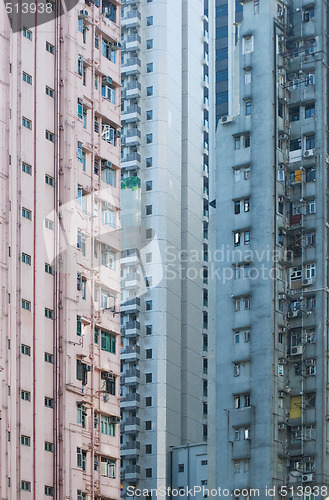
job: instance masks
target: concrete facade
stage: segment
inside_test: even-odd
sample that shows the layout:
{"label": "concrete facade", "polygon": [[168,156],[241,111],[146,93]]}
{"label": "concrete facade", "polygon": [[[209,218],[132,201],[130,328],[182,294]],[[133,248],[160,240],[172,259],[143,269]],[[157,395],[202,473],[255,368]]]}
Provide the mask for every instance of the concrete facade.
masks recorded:
{"label": "concrete facade", "polygon": [[58,4],[53,4],[56,20],[12,34],[3,5],[1,9],[1,72],[1,320],[0,376],[1,384],[0,497],[13,500],[32,498],[36,500],[50,496],[59,499],[120,499],[119,428],[120,321],[118,315],[120,303],[120,56],[119,52],[121,7],[119,1],[109,2],[80,2],[63,16],[58,17]]}
{"label": "concrete facade", "polygon": [[191,498],[193,492],[193,498],[200,499],[205,498],[208,492],[207,481],[207,446],[204,442],[199,444],[189,445],[171,448],[171,466],[172,470],[171,475],[171,487],[173,491],[173,497],[178,495],[176,492],[180,491],[179,498]]}
{"label": "concrete facade", "polygon": [[[217,207],[210,220],[215,237],[210,246],[213,251],[211,263],[220,275],[216,280],[216,298],[212,310],[217,319],[210,344],[210,432],[214,439],[208,446],[209,486],[226,488],[233,494],[235,488],[259,488],[261,498],[265,498],[267,487],[328,486],[328,329],[327,207],[328,156],[327,117],[328,97],[327,43],[326,39],[328,8],[321,0],[310,4],[301,0],[287,3],[243,1],[243,22],[235,26],[236,36],[232,47],[233,65],[231,88],[234,93],[231,116],[223,119],[217,130],[216,193]],[[290,490],[287,498],[298,498],[292,494]],[[282,498],[277,489],[275,498]],[[243,498],[237,492],[234,498]]]}
{"label": "concrete facade", "polygon": [[[207,225],[208,209],[207,183],[208,179],[208,87],[207,56],[208,32],[204,28],[203,1],[151,1],[127,0],[123,4],[122,27],[122,218],[124,229],[122,251],[122,429],[121,473],[124,499],[129,486],[149,490],[170,485],[170,446],[202,441],[203,432],[206,386],[203,377],[202,355],[207,323],[202,303],[204,283],[203,232]],[[198,252],[197,263],[191,263],[184,256],[192,250]],[[197,273],[189,280],[188,273],[190,268]]]}

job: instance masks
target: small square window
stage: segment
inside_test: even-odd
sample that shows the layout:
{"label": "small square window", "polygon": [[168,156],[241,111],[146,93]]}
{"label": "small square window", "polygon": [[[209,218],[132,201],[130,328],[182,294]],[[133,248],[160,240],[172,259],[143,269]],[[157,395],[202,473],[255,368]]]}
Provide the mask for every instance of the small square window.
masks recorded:
{"label": "small square window", "polygon": [[153,63],[151,62],[152,63],[147,63],[146,66],[146,72],[148,73],[152,73],[153,71]]}
{"label": "small square window", "polygon": [[54,142],[54,134],[47,130],[46,129],[45,134],[46,139],[52,142]]}
{"label": "small square window", "polygon": [[152,167],[153,161],[152,157],[148,157],[147,159],[146,157],[146,166],[147,168]]}
{"label": "small square window", "polygon": [[178,472],[184,472],[184,464],[178,464]]}
{"label": "small square window", "polygon": [[153,24],[153,16],[148,16],[146,19],[146,26],[152,26]]}
{"label": "small square window", "polygon": [[32,84],[32,76],[28,74],[25,72],[23,72],[22,78],[24,79],[22,80],[29,84]]}
{"label": "small square window", "polygon": [[31,120],[27,119],[26,117],[22,117],[22,126],[31,130],[32,128],[32,124]]}
{"label": "small square window", "polygon": [[150,444],[146,444],[145,447],[145,453],[148,454],[152,454],[152,445]]}
{"label": "small square window", "polygon": [[153,39],[150,39],[146,40],[146,49],[149,50],[153,48]]}
{"label": "small square window", "polygon": [[146,373],[145,376],[145,382],[148,383],[152,383],[152,373]]}
{"label": "small square window", "polygon": [[236,137],[234,139],[234,144],[235,150],[240,150],[241,145],[240,142],[241,142],[240,140],[240,136]]}
{"label": "small square window", "polygon": [[52,54],[55,54],[55,47],[51,44],[48,42],[46,42],[46,51],[47,51]]}
{"label": "small square window", "polygon": [[53,355],[47,352],[44,353],[44,358],[45,362],[52,364],[53,364]]}
{"label": "small square window", "polygon": [[30,165],[26,163],[22,162],[22,171],[30,175],[32,175],[32,169],[31,165]]}
{"label": "small square window", "polygon": [[145,403],[146,407],[151,407],[152,405],[152,397],[146,397],[145,399]]}
{"label": "small square window", "polygon": [[146,359],[152,359],[152,349],[146,349],[145,353],[146,355]]}
{"label": "small square window", "polygon": [[151,335],[152,333],[152,325],[146,325],[145,330],[146,328],[146,335]]}
{"label": "small square window", "polygon": [[146,191],[151,191],[152,189],[152,181],[146,181],[145,187],[146,185]]}
{"label": "small square window", "polygon": [[47,86],[45,88],[45,92],[48,96],[53,98],[54,96],[54,90],[51,88]]}
{"label": "small square window", "polygon": [[152,428],[152,422],[150,421],[145,421],[145,430],[151,430]]}
{"label": "small square window", "polygon": [[147,144],[151,144],[153,141],[153,134],[151,133],[147,134],[146,135],[146,142]]}
{"label": "small square window", "polygon": [[152,239],[153,235],[153,230],[149,228],[150,229],[146,229],[145,235],[146,233],[146,239]]}
{"label": "small square window", "polygon": [[149,86],[147,87],[146,88],[146,96],[153,96],[153,86]]}
{"label": "small square window", "polygon": [[26,28],[23,27],[23,36],[30,40],[32,40],[32,32]]}
{"label": "small square window", "polygon": [[146,208],[146,215],[152,215],[152,205],[147,205]]}
{"label": "small square window", "polygon": [[53,177],[46,174],[45,177],[45,183],[52,187],[54,187],[54,179]]}
{"label": "small square window", "polygon": [[315,117],[315,105],[313,102],[312,104],[305,106],[305,118]]}
{"label": "small square window", "polygon": [[153,305],[152,304],[152,300],[149,300],[145,302],[146,306],[146,310],[148,311],[152,310]]}
{"label": "small square window", "polygon": [[146,111],[146,120],[152,120],[153,118],[153,110],[150,110]]}
{"label": "small square window", "polygon": [[251,114],[251,100],[246,100],[245,103],[245,112],[246,116],[250,116]]}

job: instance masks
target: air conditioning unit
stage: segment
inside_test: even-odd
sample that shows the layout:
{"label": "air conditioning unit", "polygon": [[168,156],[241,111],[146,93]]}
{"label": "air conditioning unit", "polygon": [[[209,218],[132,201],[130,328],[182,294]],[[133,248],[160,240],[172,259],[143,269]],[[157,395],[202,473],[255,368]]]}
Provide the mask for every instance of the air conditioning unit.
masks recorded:
{"label": "air conditioning unit", "polygon": [[308,279],[304,279],[303,282],[303,286],[308,286],[314,284],[314,278],[306,278]]}
{"label": "air conditioning unit", "polygon": [[315,359],[309,359],[305,360],[305,366],[313,366],[315,363]]}
{"label": "air conditioning unit", "polygon": [[110,421],[113,425],[114,424],[120,423],[120,419],[121,421],[120,417],[116,416],[110,416]]}
{"label": "air conditioning unit", "polygon": [[287,133],[283,132],[279,133],[279,139],[284,140],[288,140],[289,137]]}
{"label": "air conditioning unit", "polygon": [[221,119],[221,124],[225,124],[233,122],[234,118],[233,116],[223,116]]}
{"label": "air conditioning unit", "polygon": [[284,300],[284,302],[287,298],[285,293],[281,293],[280,295],[279,293],[279,300]]}
{"label": "air conditioning unit", "polygon": [[112,162],[107,160],[102,160],[101,163],[101,167],[105,169],[106,168],[111,168],[112,166]]}
{"label": "air conditioning unit", "polygon": [[287,315],[289,319],[290,318],[295,318],[300,317],[302,313],[301,312],[300,310],[297,310],[293,311],[289,311]]}
{"label": "air conditioning unit", "polygon": [[112,83],[112,78],[109,76],[103,76],[102,79],[102,83],[105,84],[111,85]]}
{"label": "air conditioning unit", "polygon": [[111,46],[113,50],[118,50],[122,48],[122,44],[119,42],[116,41],[112,43]]}
{"label": "air conditioning unit", "polygon": [[303,474],[302,477],[302,481],[303,483],[308,482],[312,482],[313,480],[313,474]]}
{"label": "air conditioning unit", "polygon": [[303,346],[293,346],[295,347],[291,347],[290,351],[290,355],[301,355],[303,352]]}
{"label": "air conditioning unit", "polygon": [[285,430],[287,429],[287,425],[284,423],[279,423],[278,427],[280,431],[281,430]]}
{"label": "air conditioning unit", "polygon": [[313,157],[314,155],[314,149],[307,149],[309,150],[305,150],[303,154],[304,158],[306,158]]}
{"label": "air conditioning unit", "polygon": [[84,19],[88,17],[89,15],[87,10],[80,10],[79,12],[78,19]]}

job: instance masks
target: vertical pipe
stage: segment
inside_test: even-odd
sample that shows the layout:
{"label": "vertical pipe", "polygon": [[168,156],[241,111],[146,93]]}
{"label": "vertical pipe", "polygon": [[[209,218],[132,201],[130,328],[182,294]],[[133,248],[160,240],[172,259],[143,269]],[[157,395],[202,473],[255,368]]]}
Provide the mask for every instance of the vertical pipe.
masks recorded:
{"label": "vertical pipe", "polygon": [[37,187],[36,183],[37,175],[37,154],[36,145],[37,135],[36,131],[37,125],[37,33],[38,11],[38,2],[36,0],[35,23],[34,52],[34,122],[33,126],[34,144],[34,165],[33,194],[34,198],[33,205],[33,304],[32,308],[33,320],[33,338],[32,342],[33,364],[33,391],[32,395],[33,405],[33,480],[33,500],[37,500],[36,493],[36,355],[35,351],[36,347],[36,238],[36,228],[37,224],[36,215],[37,203],[36,198],[37,192],[36,194]]}

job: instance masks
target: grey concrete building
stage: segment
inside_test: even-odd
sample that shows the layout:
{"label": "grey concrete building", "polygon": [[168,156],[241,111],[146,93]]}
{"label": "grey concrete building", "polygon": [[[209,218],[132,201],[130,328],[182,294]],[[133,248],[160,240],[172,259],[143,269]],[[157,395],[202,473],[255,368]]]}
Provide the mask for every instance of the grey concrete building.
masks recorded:
{"label": "grey concrete building", "polygon": [[179,446],[171,448],[171,491],[172,497],[187,498],[193,497],[199,500],[203,499],[208,494],[207,479],[207,447],[206,443],[198,443],[200,444],[195,444]]}
{"label": "grey concrete building", "polygon": [[243,498],[240,489],[259,488],[259,498],[266,498],[266,487],[276,487],[275,498],[281,498],[278,488],[284,485],[292,487],[285,498],[298,498],[297,486],[328,486],[328,284],[328,208],[327,197],[328,175],[328,62],[327,55],[328,5],[320,0],[310,2],[299,0],[288,1],[243,1],[243,21],[227,28],[235,31],[229,49],[232,59],[232,78],[229,85],[232,108],[229,116],[222,118],[217,128],[217,162],[211,199],[216,198],[217,209],[210,214],[210,233],[215,235],[211,245],[210,268],[218,272],[212,283],[217,291],[212,306],[217,323],[210,338],[209,361],[209,433],[213,437],[208,446],[209,486],[227,488],[236,499]]}
{"label": "grey concrete building", "polygon": [[[208,86],[208,40],[207,21],[202,0],[161,1],[155,0],[124,0],[122,5],[122,224],[124,231],[122,239],[122,294],[121,411],[122,417],[121,464],[122,498],[127,498],[127,487],[149,490],[170,485],[170,447],[188,443],[201,442],[206,431],[206,384],[202,355],[207,346],[207,278],[206,274],[208,207]],[[198,251],[198,262],[190,262],[186,256],[191,250]]]}

